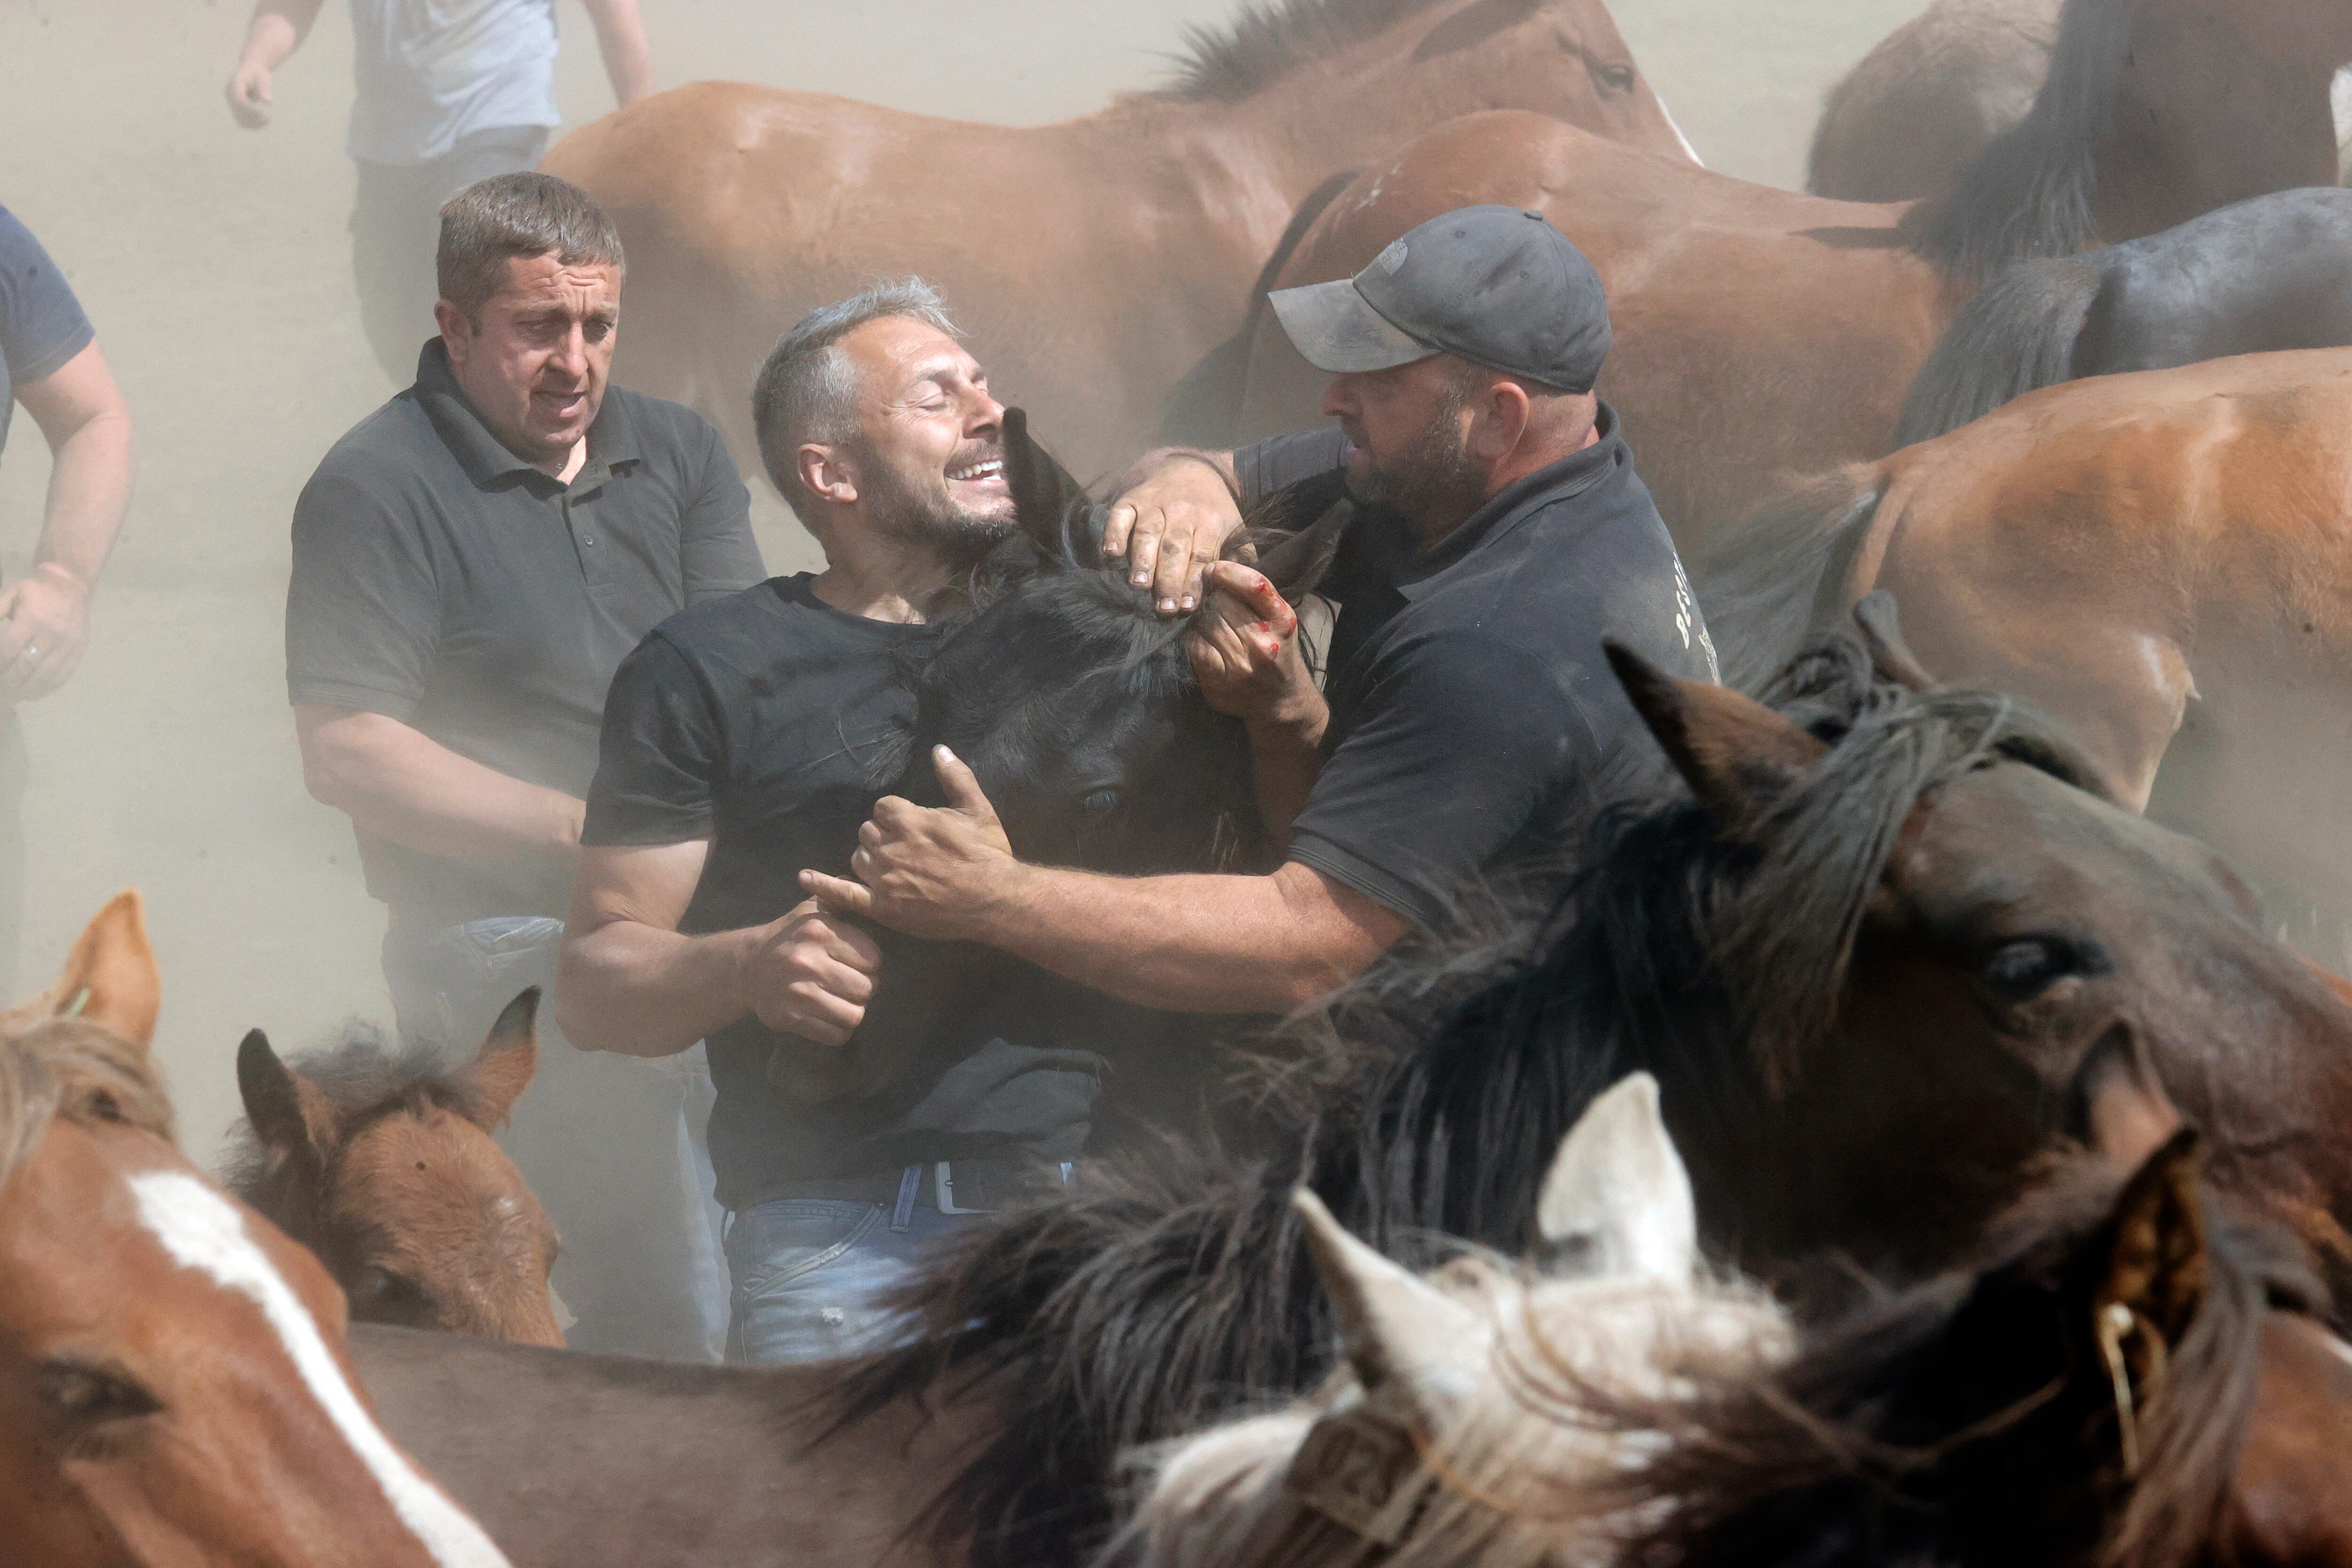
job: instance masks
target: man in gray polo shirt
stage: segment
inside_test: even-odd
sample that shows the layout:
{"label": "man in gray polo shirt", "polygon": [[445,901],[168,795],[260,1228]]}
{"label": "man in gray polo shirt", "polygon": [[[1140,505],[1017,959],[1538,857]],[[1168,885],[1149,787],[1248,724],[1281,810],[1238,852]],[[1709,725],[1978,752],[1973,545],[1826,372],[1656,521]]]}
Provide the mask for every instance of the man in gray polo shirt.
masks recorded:
{"label": "man in gray polo shirt", "polygon": [[[607,385],[624,272],[619,237],[586,194],[551,176],[521,173],[480,181],[444,207],[438,257],[440,334],[418,356],[415,384],[361,423],[331,449],[297,502],[287,616],[289,687],[310,794],[352,816],[370,890],[388,907],[384,967],[405,1039],[467,1050],[524,984],[551,983],[608,684],[622,659],[653,626],[688,605],[747,587],[765,575],[748,522],[748,495],[715,428],[685,407]],[[717,1261],[679,1249],[695,1237],[675,1172],[646,1169],[678,1145],[679,1086],[661,1068],[562,1048],[542,1053],[540,1079],[517,1111],[513,1149],[566,1239],[556,1288],[582,1321],[575,1343],[695,1355],[716,1339],[719,1301],[694,1324],[681,1319],[676,1282]]]}
{"label": "man in gray polo shirt", "polygon": [[[444,199],[480,178],[534,166],[559,121],[552,87],[558,33],[552,0],[352,0],[355,92],[347,144],[359,175],[351,227],[354,272],[364,326],[378,358],[395,384],[407,379],[419,338],[432,330],[436,216]],[[267,125],[274,105],[274,71],[308,35],[323,0],[257,0],[237,65],[226,90],[232,115],[249,130]],[[625,105],[653,91],[651,58],[636,0],[584,0],[617,102]]]}

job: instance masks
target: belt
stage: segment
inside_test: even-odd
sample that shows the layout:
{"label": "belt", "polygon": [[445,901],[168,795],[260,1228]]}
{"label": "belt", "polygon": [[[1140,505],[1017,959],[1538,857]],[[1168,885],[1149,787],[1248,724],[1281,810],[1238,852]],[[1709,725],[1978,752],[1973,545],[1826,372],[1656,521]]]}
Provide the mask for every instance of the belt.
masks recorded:
{"label": "belt", "polygon": [[902,1208],[927,1206],[949,1215],[992,1213],[1026,1195],[1067,1185],[1073,1166],[1065,1161],[1056,1168],[1028,1161],[984,1158],[911,1163],[897,1170],[798,1182],[768,1194],[762,1201],[798,1198],[870,1203]]}

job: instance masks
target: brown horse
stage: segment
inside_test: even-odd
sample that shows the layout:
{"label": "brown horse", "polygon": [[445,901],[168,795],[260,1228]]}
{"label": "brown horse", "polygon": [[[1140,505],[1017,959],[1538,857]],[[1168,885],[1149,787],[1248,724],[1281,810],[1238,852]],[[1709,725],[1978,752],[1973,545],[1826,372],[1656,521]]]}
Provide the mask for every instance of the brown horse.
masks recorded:
{"label": "brown horse", "polygon": [[[2163,4],[2076,0],[2064,17],[2060,53],[2076,67],[2053,73],[2028,123],[1988,151],[1948,198],[1918,207],[1839,203],[1780,192],[1649,156],[1532,115],[1490,113],[1443,127],[1369,169],[1313,223],[1278,279],[1283,286],[1349,276],[1413,225],[1459,205],[1485,201],[1542,210],[1591,256],[1608,289],[1617,341],[1600,389],[1619,409],[1662,512],[1686,552],[1705,553],[1723,523],[1750,508],[1769,476],[1804,474],[1890,451],[1905,395],[1937,337],[1985,271],[2016,257],[2077,250],[2095,235],[2125,239],[2263,190],[2314,183],[2301,127],[2307,116],[2328,149],[2328,74],[2352,54],[2352,4],[2336,5],[2332,36],[2299,30],[2295,61],[2278,59],[2284,0],[2245,6],[2246,23],[2209,38],[2210,71],[2168,51]],[[1236,439],[1314,425],[1323,384],[1270,321],[1258,321]],[[2179,111],[2150,119],[2118,80],[2154,93],[2163,60],[2176,67]],[[2159,187],[2166,199],[2124,200],[2122,194]],[[2200,154],[2184,164],[2180,137],[2192,137]]]}
{"label": "brown horse", "polygon": [[1501,105],[1542,111],[1671,158],[1690,155],[1600,0],[1277,0],[1247,8],[1224,34],[1199,34],[1174,85],[1063,123],[1027,129],[946,121],[820,95],[708,82],[658,95],[584,127],[551,150],[542,166],[589,189],[614,216],[628,247],[627,318],[615,371],[625,384],[695,405],[724,430],[739,463],[755,463],[748,396],[760,359],[800,314],[880,276],[919,272],[940,286],[998,385],[1016,394],[1080,470],[1098,470],[1130,458],[1178,377],[1230,330],[1295,205],[1334,170],[1360,165],[1453,116]]}
{"label": "brown horse", "polygon": [[[1807,189],[1814,194],[1849,201],[1897,201],[1939,195],[1998,137],[2024,118],[2049,68],[2061,0],[1939,0],[1893,33],[1830,90],[1811,146]],[[2338,164],[2333,182],[2352,166],[2352,130],[2339,104],[2335,121]],[[2266,18],[2259,7],[2232,6],[2227,16],[2260,26]]]}
{"label": "brown horse", "polygon": [[[2298,901],[2274,917],[2352,914],[2352,823],[2343,792],[2352,771],[2352,588],[2344,568],[2352,477],[2342,432],[2352,426],[2352,350],[2250,355],[2035,391],[1953,434],[1829,476],[1740,527],[1733,552],[1696,565],[1702,595],[1734,681],[1759,677],[1806,634],[1875,587],[1894,592],[1919,660],[1940,679],[2009,691],[2066,724],[2122,802],[2202,835],[2273,894]],[[2316,957],[2341,965],[2345,955],[2323,925]]]}
{"label": "brown horse", "polygon": [[333,1563],[402,1568],[497,1568],[506,1561],[479,1529],[382,1432],[354,1381],[342,1346],[343,1300],[315,1259],[204,1177],[173,1142],[170,1104],[148,1055],[160,989],[136,895],[124,893],[90,922],[49,994],[0,1019],[0,1564],[19,1568],[231,1563],[294,1568]]}
{"label": "brown horse", "polygon": [[346,1291],[354,1319],[551,1345],[563,1343],[547,1284],[558,1248],[554,1228],[537,1198],[493,1137],[532,1078],[536,1058],[534,986],[503,1010],[473,1060],[454,1070],[401,1053],[372,1031],[355,1030],[334,1048],[283,1063],[257,1028],[241,1043],[236,1069],[248,1121],[227,1177],[238,1195],[319,1256]]}

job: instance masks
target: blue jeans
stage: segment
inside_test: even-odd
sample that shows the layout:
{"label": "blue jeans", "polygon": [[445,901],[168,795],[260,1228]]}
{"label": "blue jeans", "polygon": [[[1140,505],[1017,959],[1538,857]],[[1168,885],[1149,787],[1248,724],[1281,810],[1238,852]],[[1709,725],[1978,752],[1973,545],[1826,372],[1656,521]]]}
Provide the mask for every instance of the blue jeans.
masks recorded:
{"label": "blue jeans", "polygon": [[866,1202],[786,1198],[759,1205],[733,1215],[723,1247],[732,1283],[728,1360],[767,1364],[837,1359],[887,1349],[901,1337],[906,1325],[878,1300],[913,1273],[919,1255],[929,1242],[982,1215],[946,1215],[931,1207],[913,1207],[901,1229],[892,1207]]}

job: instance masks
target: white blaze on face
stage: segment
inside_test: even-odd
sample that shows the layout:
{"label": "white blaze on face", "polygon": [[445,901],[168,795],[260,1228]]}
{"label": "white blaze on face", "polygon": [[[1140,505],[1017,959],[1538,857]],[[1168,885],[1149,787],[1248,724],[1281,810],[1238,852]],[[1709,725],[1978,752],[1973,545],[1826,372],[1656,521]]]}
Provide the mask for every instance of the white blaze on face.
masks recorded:
{"label": "white blaze on face", "polygon": [[179,1172],[150,1172],[129,1179],[142,1222],[179,1265],[204,1273],[217,1284],[255,1302],[283,1345],[304,1384],[377,1482],[396,1514],[441,1568],[509,1568],[508,1561],[485,1532],[396,1449],[368,1413],[326,1343],[318,1324],[246,1228],[243,1215],[234,1204],[196,1177]]}

